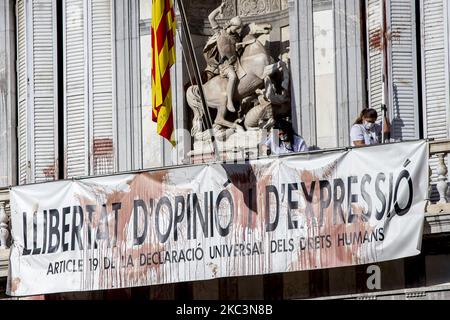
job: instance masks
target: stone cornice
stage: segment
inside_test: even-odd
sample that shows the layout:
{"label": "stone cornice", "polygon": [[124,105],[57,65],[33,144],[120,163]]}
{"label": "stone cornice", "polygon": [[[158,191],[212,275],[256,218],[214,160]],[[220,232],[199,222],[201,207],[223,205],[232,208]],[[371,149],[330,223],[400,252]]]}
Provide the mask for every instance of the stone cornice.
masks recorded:
{"label": "stone cornice", "polygon": [[425,218],[424,229],[424,235],[428,235],[444,233],[449,233],[450,231],[450,213],[443,213],[439,214],[426,214]]}
{"label": "stone cornice", "polygon": [[9,202],[9,189],[0,189],[0,201],[5,201]]}
{"label": "stone cornice", "polygon": [[[289,9],[285,9],[276,12],[272,12],[256,16],[252,16],[242,17],[242,21],[245,23],[266,23],[279,21],[289,18]],[[192,34],[208,36],[212,34],[212,30],[207,17],[197,17],[189,19],[189,23],[191,30]],[[145,20],[140,20],[140,36],[150,35],[151,25],[151,19]],[[230,19],[217,19],[217,21],[222,27]],[[177,28],[180,28],[181,24],[179,17],[178,16],[177,24]]]}
{"label": "stone cornice", "polygon": [[319,298],[310,300],[330,300],[334,299],[345,300],[371,300],[384,299],[390,297],[401,300],[427,300],[432,294],[436,294],[440,292],[446,292],[450,290],[450,285],[440,285],[436,286],[424,287],[419,288],[405,289],[386,291],[380,291],[372,293],[356,294],[338,296],[324,297]]}

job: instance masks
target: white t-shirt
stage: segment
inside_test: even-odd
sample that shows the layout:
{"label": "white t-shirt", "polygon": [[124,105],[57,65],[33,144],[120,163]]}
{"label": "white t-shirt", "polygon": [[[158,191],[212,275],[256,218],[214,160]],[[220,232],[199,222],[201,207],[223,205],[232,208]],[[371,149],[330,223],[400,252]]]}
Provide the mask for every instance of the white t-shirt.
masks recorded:
{"label": "white t-shirt", "polygon": [[381,140],[382,126],[378,124],[375,123],[372,129],[371,130],[367,130],[364,126],[363,124],[355,124],[351,129],[350,135],[351,139],[351,145],[355,147],[354,141],[364,141],[366,146],[367,145],[372,145],[379,144]]}
{"label": "white t-shirt", "polygon": [[274,142],[274,136],[272,135],[268,138],[265,143],[266,146],[271,149],[272,153],[277,155],[291,153],[303,152],[307,152],[308,148],[304,140],[300,136],[296,135],[294,135],[293,142],[289,143],[286,143],[280,140],[279,139],[278,144]]}

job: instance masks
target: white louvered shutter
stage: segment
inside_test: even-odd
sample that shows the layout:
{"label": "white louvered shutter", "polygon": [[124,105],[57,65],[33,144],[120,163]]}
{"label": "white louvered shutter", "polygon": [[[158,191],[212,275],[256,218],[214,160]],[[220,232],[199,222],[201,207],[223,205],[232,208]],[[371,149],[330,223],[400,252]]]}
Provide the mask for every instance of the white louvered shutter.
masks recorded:
{"label": "white louvered shutter", "polygon": [[[383,12],[386,12],[387,41],[388,93],[386,104],[389,108],[389,115],[392,126],[391,131],[391,138],[396,141],[401,141],[419,138],[418,103],[417,56],[416,41],[415,0],[367,0],[368,59],[368,81],[369,105],[379,111],[381,120],[380,108],[383,98],[383,78],[384,58]],[[385,2],[386,10],[382,9]]]}
{"label": "white louvered shutter", "polygon": [[65,164],[65,176],[69,178],[89,175],[89,151],[88,128],[88,93],[87,69],[88,65],[87,56],[86,8],[84,0],[64,0],[64,49],[65,59],[64,63],[65,93],[65,155],[66,159]]}
{"label": "white louvered shutter", "polygon": [[33,0],[32,5],[33,27],[33,76],[34,122],[33,134],[34,152],[32,156],[34,167],[32,167],[35,182],[40,182],[53,180],[57,179],[58,175],[57,161],[58,155],[58,137],[57,133],[58,123],[58,114],[57,107],[58,103],[57,80],[56,9],[56,2],[52,0]]}
{"label": "white louvered shutter", "polygon": [[91,102],[92,108],[91,131],[92,161],[93,175],[108,174],[114,172],[114,152],[113,109],[113,47],[112,14],[112,0],[91,0],[90,4],[91,20],[90,18],[91,42],[90,48],[91,60],[90,71],[91,89]]}
{"label": "white louvered shutter", "polygon": [[57,107],[58,100],[57,85],[57,58],[56,35],[56,3],[52,0],[41,0],[27,1],[19,0],[17,4],[18,46],[18,72],[19,106],[18,118],[19,128],[19,180],[20,184],[55,180],[58,175],[58,146],[57,123],[58,118]]}
{"label": "white louvered shutter", "polygon": [[390,41],[388,41],[389,63],[389,102],[391,121],[392,125],[391,132],[391,138],[397,141],[413,140],[419,138],[419,124],[418,113],[419,111],[417,69],[418,65],[416,41],[416,17],[415,0],[388,0],[389,33]]}
{"label": "white louvered shutter", "polygon": [[113,78],[112,74],[113,66],[112,10],[112,0],[65,0],[64,12],[65,16],[65,25],[64,29],[65,41],[65,89],[66,95],[65,114],[66,178],[92,175],[108,174],[114,171],[113,98]]}
{"label": "white louvered shutter", "polygon": [[446,78],[445,61],[446,50],[445,49],[445,41],[444,0],[422,0],[422,47],[423,89],[423,102],[425,109],[424,115],[425,135],[428,138],[443,139],[448,137],[448,120],[447,106],[448,86]]}
{"label": "white louvered shutter", "polygon": [[28,168],[27,163],[28,156],[27,155],[27,78],[27,60],[26,19],[25,0],[19,0],[16,7],[17,27],[17,68],[18,90],[18,130],[17,134],[18,138],[18,154],[19,184],[24,184],[30,181],[30,172],[26,169]]}
{"label": "white louvered shutter", "polygon": [[369,107],[376,109],[380,114],[382,101],[383,85],[382,79],[383,71],[383,39],[382,41],[383,33],[382,14],[383,10],[380,0],[368,0],[366,9],[367,15],[366,22],[367,20],[368,58],[368,89]]}
{"label": "white louvered shutter", "polygon": [[[445,65],[446,64],[445,15],[445,0],[421,0],[421,11],[422,67],[422,74],[423,80],[422,85],[424,112],[424,133],[426,138],[444,139],[448,138],[449,127],[448,118],[448,101],[449,91],[448,82]],[[435,157],[431,157],[429,164],[432,173],[431,182],[437,183],[437,175],[438,159]],[[432,201],[440,199],[437,191],[434,187],[431,197]]]}

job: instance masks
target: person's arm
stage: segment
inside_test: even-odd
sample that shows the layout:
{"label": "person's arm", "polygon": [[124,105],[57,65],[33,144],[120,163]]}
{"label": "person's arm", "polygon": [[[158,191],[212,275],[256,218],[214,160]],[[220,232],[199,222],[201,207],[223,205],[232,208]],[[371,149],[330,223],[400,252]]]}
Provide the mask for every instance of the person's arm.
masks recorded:
{"label": "person's arm", "polygon": [[385,124],[384,133],[386,134],[390,134],[391,126],[390,122],[387,116],[384,118]]}
{"label": "person's arm", "polygon": [[[385,139],[389,140],[390,138],[391,125],[389,120],[387,116],[385,116],[384,119],[385,126],[384,127],[384,133]],[[384,144],[384,141],[383,142]]]}
{"label": "person's arm", "polygon": [[[387,139],[389,142],[390,138],[390,135],[391,125],[387,115],[387,108],[384,104],[381,109],[384,118],[382,123],[377,134],[378,134],[379,141],[382,143],[385,143]],[[385,141],[382,141],[382,135],[384,134]],[[384,130],[383,127],[383,122],[384,124]]]}
{"label": "person's arm", "polygon": [[302,137],[297,135],[293,137],[295,138],[293,139],[298,140],[297,145],[295,149],[295,152],[308,152],[309,150],[309,149],[306,143]]}
{"label": "person's arm", "polygon": [[306,145],[305,141],[303,141],[299,149],[299,152],[308,152],[309,150],[308,146]]}
{"label": "person's arm", "polygon": [[356,147],[365,146],[366,146],[365,141],[363,140],[357,140],[353,141],[353,143]]}
{"label": "person's arm", "polygon": [[260,145],[261,149],[261,154],[264,155],[269,155],[269,152],[271,152],[272,138],[270,137],[268,137],[265,142]]}
{"label": "person's arm", "polygon": [[225,2],[223,2],[220,6],[210,13],[208,17],[210,23],[213,30],[217,30],[219,28],[219,24],[217,23],[216,19],[218,15],[223,13],[223,8],[225,4]]}

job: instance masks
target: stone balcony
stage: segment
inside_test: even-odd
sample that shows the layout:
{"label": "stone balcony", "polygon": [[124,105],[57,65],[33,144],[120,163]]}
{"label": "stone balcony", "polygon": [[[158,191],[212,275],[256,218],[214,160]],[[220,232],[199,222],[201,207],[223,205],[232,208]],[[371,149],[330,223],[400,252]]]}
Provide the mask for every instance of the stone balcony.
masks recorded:
{"label": "stone balcony", "polygon": [[9,196],[9,189],[0,189],[0,277],[6,277],[8,272],[9,249],[10,235],[10,228],[9,219],[10,215]]}
{"label": "stone balcony", "polygon": [[[436,235],[450,232],[450,206],[449,197],[447,196],[449,187],[448,182],[448,168],[445,160],[450,151],[450,140],[440,140],[438,141],[429,141],[429,148],[430,159],[437,159],[437,165],[434,172],[430,169],[429,198],[427,201],[424,230],[424,235]],[[6,277],[8,271],[9,249],[11,240],[10,237],[10,221],[9,188],[0,189],[0,277]],[[435,173],[434,177],[432,173]]]}
{"label": "stone balcony", "polygon": [[[429,141],[429,150],[430,160],[437,158],[438,162],[434,173],[430,167],[429,197],[426,209],[426,219],[424,229],[424,234],[437,234],[450,232],[450,205],[448,195],[448,168],[446,162],[447,155],[450,153],[450,140]],[[432,199],[433,189],[436,188],[439,199]],[[437,178],[432,179],[432,173],[436,174]]]}

